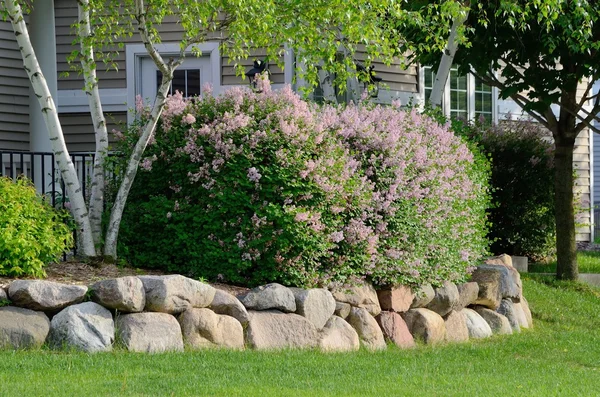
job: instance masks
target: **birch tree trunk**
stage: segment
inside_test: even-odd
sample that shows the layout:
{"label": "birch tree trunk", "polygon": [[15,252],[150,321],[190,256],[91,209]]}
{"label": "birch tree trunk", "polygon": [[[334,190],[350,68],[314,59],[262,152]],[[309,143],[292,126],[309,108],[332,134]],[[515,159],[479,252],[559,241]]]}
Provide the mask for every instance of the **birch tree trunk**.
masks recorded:
{"label": "birch tree trunk", "polygon": [[85,82],[85,91],[87,95],[95,134],[95,142],[96,146],[93,169],[89,210],[89,216],[95,247],[100,251],[102,239],[102,216],[104,204],[105,180],[105,161],[108,154],[108,136],[106,123],[100,99],[93,48],[88,39],[92,35],[90,20],[89,0],[78,0],[79,20],[79,29],[78,33],[80,42],[81,50],[80,58]]}
{"label": "birch tree trunk", "polygon": [[436,74],[434,83],[429,101],[431,106],[435,108],[441,106],[442,97],[444,90],[450,71],[457,48],[456,37],[458,28],[464,24],[468,18],[469,10],[459,15],[454,19],[447,45],[445,49],[439,66]]}
{"label": "birch tree trunk", "polygon": [[39,101],[55,157],[55,161],[63,179],[71,205],[70,209],[77,227],[78,243],[83,255],[89,257],[94,257],[96,253],[88,214],[80,183],[72,161],[66,146],[56,107],[34,51],[20,5],[14,0],[4,0],[4,5],[9,16],[24,63],[24,68],[32,85],[33,90]]}
{"label": "birch tree trunk", "polygon": [[140,36],[148,54],[162,73],[162,80],[148,120],[144,126],[142,134],[137,142],[129,161],[111,211],[105,242],[104,253],[106,258],[117,259],[117,243],[121,220],[126,201],[136,175],[142,155],[150,139],[155,131],[158,120],[165,106],[167,95],[173,79],[173,72],[183,61],[184,49],[180,53],[180,58],[176,61],[172,60],[167,64],[155,48],[146,26],[144,0],[135,0],[135,10]]}

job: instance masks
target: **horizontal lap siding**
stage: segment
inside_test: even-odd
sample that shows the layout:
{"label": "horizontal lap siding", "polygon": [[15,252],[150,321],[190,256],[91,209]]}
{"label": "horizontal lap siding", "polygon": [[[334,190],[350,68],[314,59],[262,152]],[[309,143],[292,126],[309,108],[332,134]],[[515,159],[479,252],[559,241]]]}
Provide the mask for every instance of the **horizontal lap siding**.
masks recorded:
{"label": "horizontal lap siding", "polygon": [[10,22],[0,21],[0,149],[11,150],[29,150],[29,81],[23,67],[23,62]]}
{"label": "horizontal lap siding", "polygon": [[[61,113],[59,117],[63,130],[68,149],[72,152],[91,152],[95,150],[95,138],[93,125],[90,114],[85,113]],[[106,113],[107,126],[109,133],[109,140],[113,142],[113,137],[110,132],[114,129],[122,129],[127,123],[127,112]]]}
{"label": "horizontal lap siding", "polygon": [[[248,85],[248,78],[243,79],[241,75],[237,75],[237,71],[235,65],[237,63],[226,56],[222,56],[221,63],[221,83],[223,86],[232,85]],[[266,56],[266,50],[261,49],[257,49],[250,52],[250,56],[246,59],[237,61],[238,64],[242,65],[245,72],[249,71],[253,66],[254,60],[263,60]],[[270,81],[274,84],[283,84],[285,81],[284,72],[277,64],[277,62],[270,62],[268,66],[270,73]],[[283,63],[283,58],[282,56],[278,62]]]}
{"label": "horizontal lap siding", "polygon": [[[581,211],[577,217],[578,226],[576,232],[576,237],[577,241],[591,241],[592,233],[592,212],[591,207],[593,183],[592,182],[591,157],[593,153],[590,140],[590,131],[586,127],[578,136],[575,143],[575,152],[573,164],[577,176],[576,178],[574,191],[579,195],[580,202],[582,206]],[[578,100],[583,96],[587,85],[587,80],[585,80],[578,85]]]}
{"label": "horizontal lap siding", "polygon": [[[83,76],[76,71],[71,66],[79,66],[77,60],[71,65],[67,62],[67,58],[72,51],[78,48],[78,44],[73,46],[75,29],[70,26],[76,22],[78,14],[76,0],[55,0],[55,22],[56,26],[58,87],[59,90],[74,90],[83,88]],[[98,71],[99,87],[108,89],[127,88],[126,75],[125,48],[121,48],[113,60],[116,65],[116,70],[98,61]],[[172,18],[159,27],[163,43],[179,42],[181,35],[181,29]],[[137,33],[133,37],[124,39],[123,43],[133,43],[142,44]],[[64,76],[65,72],[69,72],[69,76]]]}
{"label": "horizontal lap siding", "polygon": [[[382,78],[381,87],[384,89],[388,89],[393,91],[410,92],[415,93],[419,92],[418,80],[418,68],[415,66],[410,66],[406,69],[402,69],[400,66],[400,61],[397,61],[388,66],[382,62],[375,59],[371,63],[374,67],[374,71],[377,77]],[[355,55],[356,60],[362,63],[369,57],[363,47],[359,47]]]}

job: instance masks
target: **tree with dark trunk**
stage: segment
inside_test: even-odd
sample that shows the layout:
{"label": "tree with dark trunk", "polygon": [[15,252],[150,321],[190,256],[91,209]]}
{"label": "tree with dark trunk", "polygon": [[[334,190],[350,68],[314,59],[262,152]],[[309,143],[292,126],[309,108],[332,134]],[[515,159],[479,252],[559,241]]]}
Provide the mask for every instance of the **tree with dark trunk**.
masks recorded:
{"label": "tree with dark trunk", "polygon": [[[454,65],[463,73],[470,72],[487,84],[497,88],[501,98],[511,98],[530,116],[551,132],[555,142],[555,213],[557,236],[557,278],[575,280],[578,276],[575,238],[577,197],[574,193],[575,177],[573,163],[576,138],[586,128],[594,132],[600,132],[592,121],[600,121],[600,95],[592,91],[593,84],[600,76],[600,3],[593,1],[537,0],[485,1],[470,1],[470,12],[465,24],[464,45],[459,46],[454,58]],[[428,65],[438,65],[441,57],[440,51],[429,44],[428,33],[415,24],[409,25],[403,24],[399,29],[401,36],[410,39],[403,49],[412,51],[411,60]],[[414,2],[416,10],[437,4],[441,7],[449,1]],[[448,27],[453,22],[448,18]]]}

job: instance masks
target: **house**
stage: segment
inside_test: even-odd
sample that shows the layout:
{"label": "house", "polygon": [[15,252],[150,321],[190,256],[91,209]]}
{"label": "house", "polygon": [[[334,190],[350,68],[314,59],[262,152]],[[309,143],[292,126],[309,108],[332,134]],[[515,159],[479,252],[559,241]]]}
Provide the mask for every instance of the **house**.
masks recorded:
{"label": "house", "polygon": [[[57,104],[60,118],[68,148],[73,153],[86,153],[94,150],[94,134],[86,96],[82,90],[84,78],[76,73],[63,76],[70,69],[66,58],[72,50],[73,32],[71,25],[77,20],[77,4],[75,0],[48,0],[37,3],[29,21],[30,34],[43,71]],[[31,93],[27,76],[23,70],[21,57],[9,22],[0,21],[0,134],[0,152],[2,156],[2,174],[21,172],[44,175],[44,170],[52,167],[47,158],[36,162],[27,152],[50,152],[50,144],[37,100]],[[102,71],[98,73],[100,93],[110,130],[128,122],[128,110],[136,96],[151,97],[156,93],[158,76],[156,68],[140,42],[133,38],[128,40],[116,60],[119,70]],[[444,109],[449,116],[483,117],[497,122],[508,114],[520,114],[520,110],[511,100],[499,100],[497,90],[480,83],[472,76],[461,76],[453,69],[446,87]],[[209,41],[199,46],[202,51],[202,57],[190,56],[176,73],[173,87],[189,95],[199,92],[202,85],[207,82],[212,84],[214,93],[218,94],[228,87],[247,83],[236,75],[234,67],[219,51],[218,43]],[[374,62],[376,74],[382,78],[382,87],[376,101],[386,104],[397,98],[403,103],[422,103],[433,82],[431,69],[412,67],[405,69]],[[592,159],[590,155],[593,137],[586,131],[578,138],[575,163],[578,174],[578,189],[584,201],[592,203]],[[290,51],[284,57],[285,69],[270,66],[272,85],[276,88],[293,82],[294,56]],[[162,54],[178,51],[177,26],[174,22],[162,24],[163,42],[157,47]],[[581,241],[592,241],[592,211],[584,211],[577,237]],[[87,155],[81,154],[77,162],[80,175],[85,181]],[[360,61],[364,54],[358,53],[356,57]],[[253,60],[249,59],[246,67],[250,68]]]}

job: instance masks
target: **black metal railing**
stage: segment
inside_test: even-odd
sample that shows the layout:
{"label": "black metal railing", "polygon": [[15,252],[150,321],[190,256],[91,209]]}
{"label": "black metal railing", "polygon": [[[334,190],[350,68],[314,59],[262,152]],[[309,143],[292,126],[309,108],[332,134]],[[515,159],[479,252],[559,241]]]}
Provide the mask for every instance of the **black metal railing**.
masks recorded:
{"label": "black metal railing", "polygon": [[[69,200],[64,181],[61,176],[59,169],[56,167],[55,156],[52,152],[24,152],[0,150],[0,175],[15,179],[22,176],[26,177],[31,180],[37,191],[48,200],[54,208],[67,208],[69,204]],[[82,192],[86,202],[89,202],[89,196],[94,157],[94,153],[83,152],[70,154],[82,188]],[[76,256],[77,239],[76,233],[74,233],[75,242],[73,252]]]}

